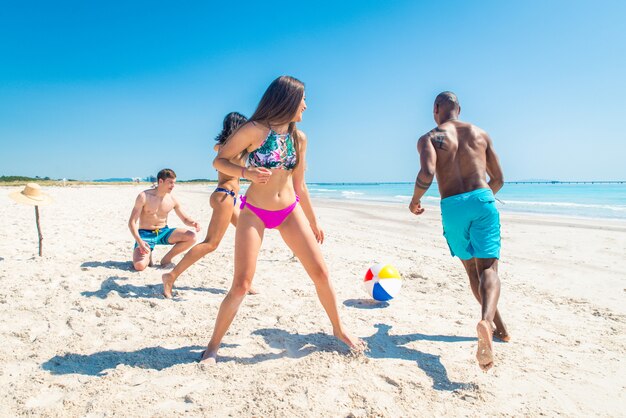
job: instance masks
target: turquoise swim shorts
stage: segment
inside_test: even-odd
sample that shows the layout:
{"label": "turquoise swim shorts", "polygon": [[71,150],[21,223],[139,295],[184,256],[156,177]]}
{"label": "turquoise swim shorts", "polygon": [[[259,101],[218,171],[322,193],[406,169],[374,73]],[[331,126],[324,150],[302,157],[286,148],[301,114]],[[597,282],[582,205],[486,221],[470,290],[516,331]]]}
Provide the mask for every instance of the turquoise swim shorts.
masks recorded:
{"label": "turquoise swim shorts", "polygon": [[494,258],[499,259],[501,246],[499,213],[495,204],[495,198],[491,189],[486,188],[448,197],[441,200],[442,219],[444,234],[451,252],[452,256],[456,256],[463,260],[468,260],[472,258]]}
{"label": "turquoise swim shorts", "polygon": [[[171,245],[168,240],[170,236],[175,230],[176,228],[170,229],[167,225],[162,228],[157,229],[153,230],[143,229],[138,230],[140,238],[144,241],[149,245],[152,251],[156,245]],[[138,245],[135,242],[135,249]]]}

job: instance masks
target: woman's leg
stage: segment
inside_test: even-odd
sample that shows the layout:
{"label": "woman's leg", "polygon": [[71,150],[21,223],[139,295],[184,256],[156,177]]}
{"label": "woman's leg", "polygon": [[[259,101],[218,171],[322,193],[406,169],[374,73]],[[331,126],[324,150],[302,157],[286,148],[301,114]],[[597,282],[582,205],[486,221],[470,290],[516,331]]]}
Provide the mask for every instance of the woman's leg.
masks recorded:
{"label": "woman's leg", "polygon": [[173,285],[178,276],[198,260],[216,249],[221,241],[228,227],[233,208],[233,198],[225,193],[218,193],[211,194],[210,200],[210,204],[213,210],[206,237],[204,241],[196,245],[186,253],[183,258],[170,273],[163,274],[162,279],[164,288],[163,293],[166,298],[171,298]]}
{"label": "woman's leg", "polygon": [[333,334],[351,348],[357,350],[362,350],[366,347],[363,341],[348,334],[340,320],[338,310],[335,292],[329,279],[329,274],[318,244],[301,207],[298,205],[294,210],[283,222],[278,228],[284,241],[298,258],[314,283],[318,297],[328,316],[333,326]]}
{"label": "woman's leg", "polygon": [[221,304],[217,316],[213,333],[207,348],[202,357],[201,362],[215,363],[221,342],[236,314],[242,301],[250,289],[265,228],[263,222],[249,210],[244,210],[239,218],[236,231],[235,246],[235,264],[233,281],[231,288]]}
{"label": "woman's leg", "polygon": [[[231,217],[230,221],[233,226],[237,227],[237,223],[239,218],[240,213],[239,204],[235,204],[234,207]],[[254,287],[250,287],[249,291],[248,289],[248,294],[251,295],[255,295],[259,293]]]}
{"label": "woman's leg", "polygon": [[171,263],[174,257],[192,247],[196,240],[196,234],[194,231],[183,228],[175,228],[173,232],[169,236],[167,240],[169,244],[174,246],[165,254],[161,260],[161,266],[166,266]]}
{"label": "woman's leg", "polygon": [[239,202],[237,202],[234,206],[230,221],[232,225],[236,227],[240,212],[239,206]]}

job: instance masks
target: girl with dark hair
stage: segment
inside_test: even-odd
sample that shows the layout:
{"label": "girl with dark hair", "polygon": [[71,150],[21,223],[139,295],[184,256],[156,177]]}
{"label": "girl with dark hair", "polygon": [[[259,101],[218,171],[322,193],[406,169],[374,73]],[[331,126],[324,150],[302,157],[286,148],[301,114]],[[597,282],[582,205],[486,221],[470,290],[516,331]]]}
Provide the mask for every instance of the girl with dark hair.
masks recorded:
{"label": "girl with dark hair", "polygon": [[[210,198],[210,204],[213,211],[205,240],[190,249],[171,272],[162,275],[163,287],[163,295],[167,298],[172,298],[172,290],[175,280],[188,268],[194,263],[217,248],[231,222],[236,227],[239,214],[239,210],[236,204],[239,187],[239,177],[218,172],[218,184]],[[214,151],[219,151],[236,131],[240,127],[247,122],[247,118],[238,112],[231,112],[224,118],[222,131],[216,138],[217,143],[214,147]],[[241,153],[230,158],[230,163],[241,168],[244,164],[245,153]],[[251,288],[250,293],[256,293]]]}
{"label": "girl with dark hair", "polygon": [[[246,294],[250,290],[263,237],[266,229],[277,229],[285,242],[298,258],[313,281],[318,297],[332,324],[334,335],[354,350],[364,350],[364,342],[347,333],[339,317],[335,292],[329,279],[329,274],[318,244],[324,241],[324,233],[317,223],[305,181],[307,139],[303,132],[296,129],[296,123],[302,121],[302,114],[306,108],[304,84],[293,77],[283,76],[273,81],[264,94],[249,122],[240,128],[220,150],[214,162],[214,168],[230,176],[239,176],[250,180],[251,184],[241,202],[241,211],[236,230],[235,247],[235,262],[233,283],[218,312],[212,337],[201,361],[208,363],[216,363],[218,349]],[[231,160],[244,153],[248,153],[246,168],[236,164]]]}

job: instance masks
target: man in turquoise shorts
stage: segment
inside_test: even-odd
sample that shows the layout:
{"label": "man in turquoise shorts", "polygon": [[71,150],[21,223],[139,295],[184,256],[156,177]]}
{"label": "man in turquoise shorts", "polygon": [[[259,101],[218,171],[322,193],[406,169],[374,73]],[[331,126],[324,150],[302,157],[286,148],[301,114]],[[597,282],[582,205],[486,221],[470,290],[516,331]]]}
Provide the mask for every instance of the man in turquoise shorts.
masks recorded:
{"label": "man in turquoise shorts", "polygon": [[[163,169],[157,175],[157,184],[156,188],[143,191],[137,197],[128,224],[131,233],[135,241],[133,256],[133,265],[136,270],[141,271],[152,264],[152,252],[156,245],[173,245],[161,260],[161,265],[166,266],[172,263],[174,257],[190,248],[195,243],[196,237],[195,233],[200,230],[199,225],[184,212],[178,200],[171,193],[176,183],[176,175],[172,169]],[[191,230],[183,228],[168,228],[167,223],[168,215],[173,209],[184,224],[195,229]]]}
{"label": "man in turquoise shorts", "polygon": [[494,195],[503,187],[503,173],[488,133],[474,125],[459,120],[460,106],[456,95],[451,92],[443,92],[436,97],[433,112],[437,127],[422,136],[417,143],[421,167],[416,179],[413,197],[408,209],[417,216],[424,212],[420,200],[436,176],[440,194],[443,230],[452,255],[460,258],[469,277],[471,289],[482,308],[482,316],[477,326],[478,342],[477,359],[480,367],[486,371],[494,364],[492,340],[494,336],[503,341],[509,341],[510,337],[497,309],[500,292],[500,282],[497,271],[500,254],[500,222]]}

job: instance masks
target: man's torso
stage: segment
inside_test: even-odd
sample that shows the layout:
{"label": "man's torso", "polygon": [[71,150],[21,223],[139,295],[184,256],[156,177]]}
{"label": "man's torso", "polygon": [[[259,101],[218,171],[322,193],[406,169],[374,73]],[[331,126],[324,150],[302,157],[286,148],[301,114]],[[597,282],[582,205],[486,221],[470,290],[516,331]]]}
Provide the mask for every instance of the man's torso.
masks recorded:
{"label": "man's torso", "polygon": [[486,153],[488,145],[486,134],[479,128],[469,123],[456,120],[446,122],[431,131],[427,135],[437,154],[436,175],[440,193],[442,199],[451,196],[472,191],[477,189],[489,187],[486,178]]}
{"label": "man's torso", "polygon": [[146,197],[146,202],[143,206],[139,221],[139,229],[147,229],[152,230],[163,227],[167,224],[167,219],[169,212],[175,207],[175,202],[170,193],[168,193],[163,196],[158,196],[155,190],[148,190],[144,192]]}

